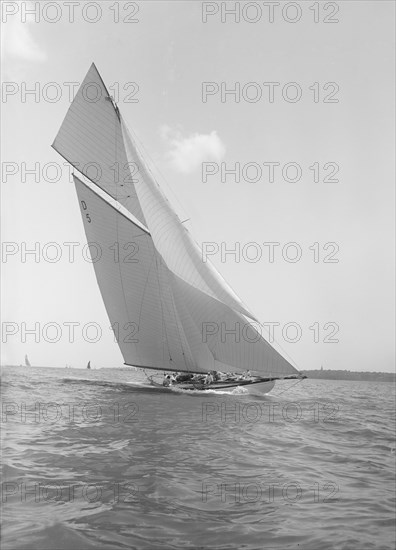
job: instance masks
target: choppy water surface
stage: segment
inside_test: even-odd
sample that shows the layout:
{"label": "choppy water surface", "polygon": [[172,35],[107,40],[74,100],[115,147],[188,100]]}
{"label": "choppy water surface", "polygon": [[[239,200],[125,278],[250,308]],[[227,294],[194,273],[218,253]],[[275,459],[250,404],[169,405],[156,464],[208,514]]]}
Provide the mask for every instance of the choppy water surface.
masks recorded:
{"label": "choppy water surface", "polygon": [[366,382],[311,380],[278,383],[271,393],[261,398],[244,394],[167,393],[145,387],[143,376],[132,370],[95,370],[4,368],[2,375],[3,416],[2,420],[3,454],[3,549],[149,549],[308,549],[390,549],[395,547],[394,517],[395,449],[395,389],[391,384]]}

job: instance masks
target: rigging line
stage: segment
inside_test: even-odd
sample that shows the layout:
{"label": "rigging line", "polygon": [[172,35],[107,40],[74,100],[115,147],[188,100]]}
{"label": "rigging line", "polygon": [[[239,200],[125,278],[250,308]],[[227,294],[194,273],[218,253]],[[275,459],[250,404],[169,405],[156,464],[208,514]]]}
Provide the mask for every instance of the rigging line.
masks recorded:
{"label": "rigging line", "polygon": [[282,394],[286,392],[287,391],[288,391],[293,387],[303,381],[303,378],[301,378],[301,379],[294,383],[289,387],[282,391],[274,395],[277,397]]}

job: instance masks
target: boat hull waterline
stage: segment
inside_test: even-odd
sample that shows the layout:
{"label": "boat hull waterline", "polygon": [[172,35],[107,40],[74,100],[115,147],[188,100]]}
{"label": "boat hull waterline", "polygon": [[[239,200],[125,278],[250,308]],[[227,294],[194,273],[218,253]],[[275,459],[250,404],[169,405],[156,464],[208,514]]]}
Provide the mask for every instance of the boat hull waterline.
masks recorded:
{"label": "boat hull waterline", "polygon": [[250,381],[246,380],[225,382],[214,382],[210,384],[192,383],[185,382],[173,384],[165,387],[162,383],[154,381],[152,375],[147,378],[152,386],[163,389],[172,391],[179,390],[202,391],[214,391],[219,390],[223,391],[230,390],[234,390],[237,388],[241,388],[252,394],[259,394],[259,395],[270,392],[273,388],[275,384],[275,380],[258,380]]}

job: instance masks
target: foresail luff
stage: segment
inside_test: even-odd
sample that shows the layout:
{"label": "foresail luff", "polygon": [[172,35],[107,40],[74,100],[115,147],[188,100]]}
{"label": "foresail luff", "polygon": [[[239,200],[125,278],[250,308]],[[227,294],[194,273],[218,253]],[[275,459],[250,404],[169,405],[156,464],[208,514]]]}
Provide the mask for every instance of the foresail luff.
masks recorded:
{"label": "foresail luff", "polygon": [[[126,216],[79,178],[74,178],[87,240],[97,245],[97,250],[93,249],[95,274],[114,333],[126,364],[140,367],[174,371],[203,372],[213,369],[229,370],[240,372],[248,369],[269,377],[281,377],[299,372],[273,348],[251,324],[254,317],[211,265],[202,261],[200,251],[162,193],[140,155],[118,110],[110,99],[96,67],[92,65],[68,112],[54,143],[54,147],[75,167],[128,210],[131,216]],[[114,179],[113,166],[115,162],[139,168],[127,185]],[[82,88],[91,82],[95,82],[103,92],[103,97],[95,103],[86,100]],[[100,164],[102,176],[100,181],[90,178],[89,171],[81,169],[91,161]],[[224,337],[223,328],[236,334]],[[250,336],[245,338],[247,328]]]}

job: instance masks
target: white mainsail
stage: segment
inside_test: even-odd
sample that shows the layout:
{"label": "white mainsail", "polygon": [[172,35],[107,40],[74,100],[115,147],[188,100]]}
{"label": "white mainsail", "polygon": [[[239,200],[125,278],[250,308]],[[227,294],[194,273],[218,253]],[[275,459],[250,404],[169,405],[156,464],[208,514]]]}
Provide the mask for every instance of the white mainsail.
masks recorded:
{"label": "white mainsail", "polygon": [[126,363],[134,366],[162,368],[169,370],[193,370],[194,362],[188,350],[184,335],[180,333],[180,328],[167,279],[167,270],[153,244],[150,234],[118,211],[76,177],[74,178],[88,242],[95,243],[92,247],[93,263],[98,283],[113,330]]}
{"label": "white mainsail", "polygon": [[[173,371],[204,372],[213,369],[241,372],[248,369],[267,376],[280,377],[299,373],[296,369],[273,348],[252,325],[253,316],[209,262],[203,262],[198,247],[176,215],[146,166],[118,110],[108,95],[104,95],[95,103],[86,100],[82,87],[89,88],[90,78],[106,94],[108,93],[94,65],[92,65],[69,110],[54,143],[55,149],[91,181],[89,171],[80,168],[89,162],[97,162],[106,176],[95,183],[125,207],[130,214],[125,215],[101,196],[81,178],[74,177],[85,230],[88,242],[94,243],[93,262],[96,276],[108,315],[126,364],[139,367]],[[127,166],[139,166],[128,185],[110,179],[113,164],[120,161]]]}

